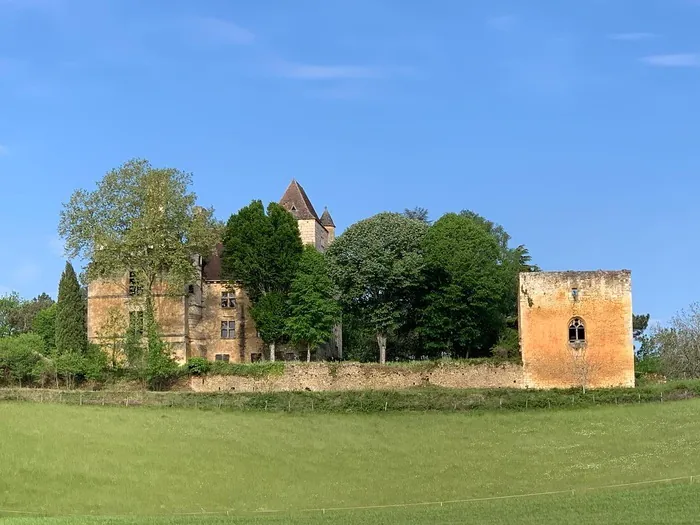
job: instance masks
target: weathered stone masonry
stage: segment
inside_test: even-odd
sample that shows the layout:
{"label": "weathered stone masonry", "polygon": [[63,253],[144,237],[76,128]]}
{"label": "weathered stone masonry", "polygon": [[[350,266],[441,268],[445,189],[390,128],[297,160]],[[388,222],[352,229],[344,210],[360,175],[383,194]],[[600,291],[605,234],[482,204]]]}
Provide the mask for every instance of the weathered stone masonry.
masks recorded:
{"label": "weathered stone masonry", "polygon": [[634,355],[632,329],[632,312],[631,273],[625,270],[617,271],[524,273],[520,275],[519,306],[519,327],[525,386],[531,388],[560,388],[583,386],[588,388],[605,387],[633,387],[635,382],[634,373]]}

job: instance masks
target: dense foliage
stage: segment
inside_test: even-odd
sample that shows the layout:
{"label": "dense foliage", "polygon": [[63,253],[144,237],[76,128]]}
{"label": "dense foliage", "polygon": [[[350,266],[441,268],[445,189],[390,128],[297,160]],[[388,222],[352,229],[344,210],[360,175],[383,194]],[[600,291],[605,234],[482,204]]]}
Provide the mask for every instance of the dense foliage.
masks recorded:
{"label": "dense foliage", "polygon": [[420,289],[425,265],[423,254],[423,241],[429,227],[425,222],[394,213],[383,213],[352,225],[329,247],[328,254],[330,273],[340,292],[340,299],[345,309],[355,315],[364,324],[372,328],[379,350],[379,362],[385,363],[388,337],[397,332],[415,304],[415,298]]}
{"label": "dense foliage", "polygon": [[89,262],[86,274],[87,279],[120,276],[132,271],[135,285],[146,295],[151,295],[157,285],[171,293],[182,295],[186,288],[196,277],[196,268],[192,263],[194,258],[212,253],[220,235],[219,225],[213,218],[213,210],[196,206],[196,195],[189,191],[192,181],[190,174],[172,168],[155,168],[146,160],[134,159],[107,173],[98,183],[94,191],[77,190],[61,212],[59,232],[65,241],[67,255],[72,258],[79,257]]}
{"label": "dense foliage", "polygon": [[289,338],[287,329],[288,295],[302,255],[303,246],[295,218],[277,203],[270,203],[266,211],[261,201],[254,201],[229,218],[224,232],[222,258],[222,277],[233,285],[240,285],[245,289],[252,303],[251,313],[261,338],[270,348],[270,359],[275,360],[275,346]]}
{"label": "dense foliage", "polygon": [[341,314],[340,307],[336,299],[337,295],[336,290],[329,276],[326,261],[323,255],[312,246],[306,246],[302,255],[296,275],[292,283],[289,298],[289,310],[287,322],[287,327],[291,341],[306,348],[307,361],[311,361],[311,350],[331,340],[333,329],[339,321]]}

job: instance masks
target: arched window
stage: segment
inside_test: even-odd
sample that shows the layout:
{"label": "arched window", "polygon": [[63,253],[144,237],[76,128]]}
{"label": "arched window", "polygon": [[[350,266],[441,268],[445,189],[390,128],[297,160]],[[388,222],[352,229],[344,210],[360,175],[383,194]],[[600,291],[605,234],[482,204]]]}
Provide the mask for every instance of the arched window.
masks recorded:
{"label": "arched window", "polygon": [[586,342],[586,335],[584,321],[580,318],[576,317],[571,320],[569,326],[569,339],[570,343],[574,344],[578,344]]}

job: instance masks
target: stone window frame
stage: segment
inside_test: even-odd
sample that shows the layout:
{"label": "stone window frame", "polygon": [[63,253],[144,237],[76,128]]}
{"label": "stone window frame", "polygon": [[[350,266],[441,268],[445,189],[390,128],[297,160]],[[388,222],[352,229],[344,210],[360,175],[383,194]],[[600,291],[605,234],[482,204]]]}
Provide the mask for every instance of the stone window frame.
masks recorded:
{"label": "stone window frame", "polygon": [[136,272],[130,271],[128,275],[128,296],[139,296],[143,294],[143,289],[141,285],[138,281],[136,276]]}
{"label": "stone window frame", "polygon": [[221,320],[221,339],[235,339],[235,320]]}
{"label": "stone window frame", "polygon": [[229,291],[221,291],[221,308],[226,309],[235,309],[237,305],[235,294],[235,292]]}
{"label": "stone window frame", "polygon": [[231,362],[230,361],[230,354],[226,353],[227,354],[216,354],[215,357],[215,361]]}
{"label": "stone window frame", "polygon": [[578,316],[571,318],[568,324],[569,336],[569,344],[574,348],[581,348],[587,344],[587,330],[585,320]]}

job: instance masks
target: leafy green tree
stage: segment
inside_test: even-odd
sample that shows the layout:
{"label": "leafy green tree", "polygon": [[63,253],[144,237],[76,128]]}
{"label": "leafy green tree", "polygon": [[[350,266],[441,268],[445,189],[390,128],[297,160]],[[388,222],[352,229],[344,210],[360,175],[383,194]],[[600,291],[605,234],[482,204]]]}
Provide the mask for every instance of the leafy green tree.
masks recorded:
{"label": "leafy green tree", "polygon": [[276,345],[287,337],[285,328],[286,312],[285,305],[289,291],[297,270],[303,249],[296,219],[277,203],[270,203],[266,211],[261,201],[254,201],[229,218],[223,238],[222,267],[223,277],[233,285],[241,285],[246,291],[252,303],[251,315],[263,340],[270,348],[270,359],[274,361]]}
{"label": "leafy green tree", "polygon": [[342,305],[373,329],[379,349],[379,363],[386,363],[387,338],[389,334],[397,330],[402,324],[404,317],[421,285],[424,266],[422,245],[428,226],[423,222],[394,213],[382,213],[351,226],[332,244],[327,252],[331,277],[339,290]]}
{"label": "leafy green tree", "polygon": [[329,275],[325,257],[312,246],[306,246],[302,255],[296,277],[292,283],[289,298],[289,316],[287,323],[289,334],[292,342],[296,344],[303,344],[307,351],[307,362],[311,360],[311,349],[320,346],[331,339],[334,327],[340,319],[340,306],[336,298],[337,293]]}
{"label": "leafy green tree", "polygon": [[259,298],[257,302],[253,304],[250,312],[255,324],[258,333],[263,342],[269,346],[270,350],[270,360],[275,361],[275,355],[276,345],[283,342],[288,339],[287,323],[288,311],[287,299],[285,295],[279,292],[269,292]]}
{"label": "leafy green tree", "polygon": [[55,303],[50,306],[39,311],[33,319],[32,327],[32,331],[41,337],[44,342],[44,355],[51,355],[55,353],[56,347],[55,339],[56,333],[56,320],[58,308],[58,305]]}
{"label": "leafy green tree", "polygon": [[87,343],[86,306],[81,294],[78,279],[72,265],[68,262],[60,280],[55,324],[56,328],[55,341],[57,355],[72,354],[80,356],[84,355],[87,349]]}
{"label": "leafy green tree", "polygon": [[22,301],[16,292],[13,292],[0,297],[0,337],[6,337],[16,335],[18,332],[16,319],[22,304]]}
{"label": "leafy green tree", "polygon": [[12,337],[7,337],[0,339],[0,372],[2,372],[6,380],[18,383],[20,387],[25,386],[32,382],[35,376],[35,371],[43,359],[42,353],[43,347],[43,342],[40,337],[35,334],[22,334]]}
{"label": "leafy green tree", "polygon": [[213,217],[213,210],[196,206],[196,195],[189,191],[192,181],[190,174],[171,168],[154,168],[147,160],[133,159],[106,174],[93,191],[77,190],[61,212],[59,233],[65,240],[66,252],[70,258],[79,257],[89,262],[86,271],[86,279],[117,278],[133,271],[135,286],[142,290],[145,297],[151,297],[156,289],[177,295],[184,295],[186,288],[197,276],[197,268],[191,263],[199,256],[206,256],[213,252],[220,235],[220,227]]}
{"label": "leafy green tree", "polygon": [[463,210],[460,215],[471,219],[482,226],[487,233],[493,237],[499,247],[498,264],[503,270],[507,288],[506,293],[503,297],[506,316],[499,346],[506,346],[510,350],[514,350],[512,343],[518,328],[518,309],[517,305],[518,299],[519,274],[525,272],[535,272],[541,270],[538,266],[532,263],[532,259],[526,245],[510,246],[511,237],[502,226],[495,223],[472,211]]}
{"label": "leafy green tree", "polygon": [[505,322],[504,299],[509,284],[505,269],[499,263],[500,249],[495,239],[472,217],[450,213],[445,215],[433,224],[425,237],[424,246],[426,265],[426,281],[429,287],[425,300],[420,327],[428,348],[438,349],[462,357],[469,357],[471,351],[487,351],[496,342]]}

